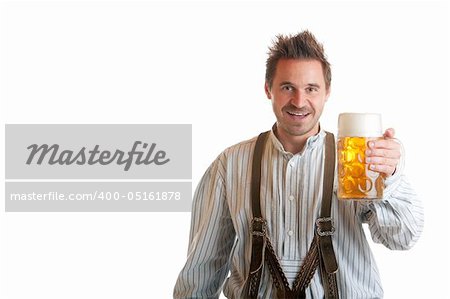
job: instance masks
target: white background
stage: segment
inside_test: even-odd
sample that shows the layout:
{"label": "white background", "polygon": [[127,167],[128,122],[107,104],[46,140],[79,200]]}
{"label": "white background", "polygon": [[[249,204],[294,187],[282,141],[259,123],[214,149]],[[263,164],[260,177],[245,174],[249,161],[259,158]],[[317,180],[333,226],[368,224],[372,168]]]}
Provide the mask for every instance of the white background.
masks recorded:
{"label": "white background", "polygon": [[[310,29],[325,46],[333,70],[332,93],[322,118],[322,127],[335,132],[338,113],[346,111],[382,112],[385,127],[394,127],[406,150],[406,173],[423,200],[426,211],[425,231],[413,250],[402,252],[390,251],[377,244],[372,244],[385,288],[385,298],[449,298],[449,157],[449,47],[448,6],[443,2],[237,2],[166,2],[11,2],[1,2],[0,35],[1,157],[4,157],[4,123],[193,123],[193,188],[211,162],[224,148],[270,128],[274,121],[270,103],[263,92],[266,51],[274,36],[280,33],[295,33],[303,29]],[[190,217],[190,213],[0,213],[1,284],[0,298],[170,298],[175,281],[186,256]],[[1,204],[3,208],[4,185],[0,184]]]}

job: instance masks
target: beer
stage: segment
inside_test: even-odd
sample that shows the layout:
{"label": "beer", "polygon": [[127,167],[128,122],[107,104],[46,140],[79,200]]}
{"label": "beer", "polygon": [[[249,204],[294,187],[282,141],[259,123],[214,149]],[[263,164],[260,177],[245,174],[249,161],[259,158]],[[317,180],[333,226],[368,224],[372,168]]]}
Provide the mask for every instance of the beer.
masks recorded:
{"label": "beer", "polygon": [[365,153],[369,141],[382,138],[381,125],[381,118],[379,114],[344,113],[339,115],[338,149],[337,148],[338,158],[338,199],[353,199],[357,200],[372,199],[381,199],[383,196],[384,180],[380,173],[369,170],[368,165],[365,161]]}

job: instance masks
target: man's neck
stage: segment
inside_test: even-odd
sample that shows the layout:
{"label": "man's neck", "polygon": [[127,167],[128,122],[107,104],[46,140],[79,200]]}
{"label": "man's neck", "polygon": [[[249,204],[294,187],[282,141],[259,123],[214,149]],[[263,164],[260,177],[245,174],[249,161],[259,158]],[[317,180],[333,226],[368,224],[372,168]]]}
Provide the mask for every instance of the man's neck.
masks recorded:
{"label": "man's neck", "polygon": [[302,152],[308,139],[308,138],[315,135],[319,132],[320,128],[319,125],[306,134],[297,136],[291,135],[281,129],[279,129],[277,124],[275,128],[274,132],[276,136],[279,140],[283,147],[285,151],[289,152],[295,155],[296,154]]}

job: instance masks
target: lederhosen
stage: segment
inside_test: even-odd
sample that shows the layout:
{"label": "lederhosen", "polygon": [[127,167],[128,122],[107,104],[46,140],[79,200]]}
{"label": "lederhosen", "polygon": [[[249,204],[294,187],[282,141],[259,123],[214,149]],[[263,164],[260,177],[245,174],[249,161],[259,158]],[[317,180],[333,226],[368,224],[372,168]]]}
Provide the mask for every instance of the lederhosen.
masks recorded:
{"label": "lederhosen", "polygon": [[267,232],[267,221],[261,216],[260,197],[261,161],[265,144],[270,131],[259,134],[253,154],[251,185],[251,202],[253,217],[251,224],[252,240],[252,249],[250,271],[246,283],[245,294],[246,298],[257,298],[264,262],[266,261],[276,290],[277,298],[305,298],[305,291],[314,275],[315,271],[319,267],[323,286],[326,299],[339,299],[336,277],[338,267],[333,248],[331,237],[334,233],[333,221],[331,217],[331,209],[334,177],[335,159],[335,143],[333,134],[326,132],[325,147],[325,160],[321,210],[320,217],[316,220],[315,235],[301,266],[298,274],[291,289],[274,250]]}

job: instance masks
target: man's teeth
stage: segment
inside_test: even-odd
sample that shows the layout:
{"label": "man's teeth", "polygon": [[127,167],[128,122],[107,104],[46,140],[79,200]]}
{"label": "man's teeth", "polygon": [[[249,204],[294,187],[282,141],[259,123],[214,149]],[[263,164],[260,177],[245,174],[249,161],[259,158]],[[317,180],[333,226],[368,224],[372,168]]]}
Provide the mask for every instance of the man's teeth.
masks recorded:
{"label": "man's teeth", "polygon": [[287,112],[290,114],[298,116],[304,116],[308,114],[309,113],[303,113],[291,112]]}

